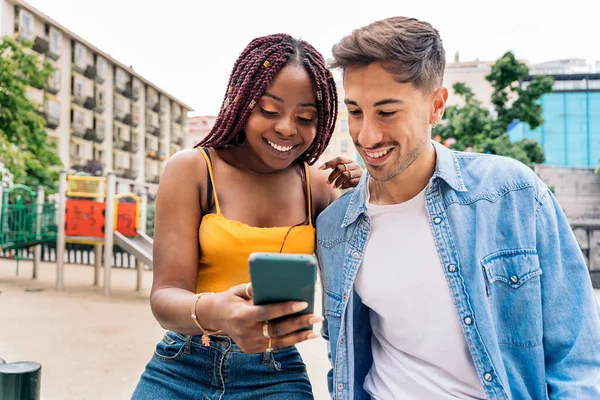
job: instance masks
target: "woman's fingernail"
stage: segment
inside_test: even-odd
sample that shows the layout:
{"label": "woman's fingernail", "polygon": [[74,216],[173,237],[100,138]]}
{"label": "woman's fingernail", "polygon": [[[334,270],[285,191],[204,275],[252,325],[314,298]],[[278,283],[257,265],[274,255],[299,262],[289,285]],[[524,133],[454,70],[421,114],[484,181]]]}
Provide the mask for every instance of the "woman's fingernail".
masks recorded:
{"label": "woman's fingernail", "polygon": [[308,322],[312,325],[323,321],[325,319],[322,317],[318,316],[314,316],[310,318]]}
{"label": "woman's fingernail", "polygon": [[310,333],[307,337],[307,339],[313,339],[317,338],[321,336],[319,333],[311,332],[313,333]]}
{"label": "woman's fingernail", "polygon": [[306,302],[299,302],[301,303],[297,303],[292,306],[292,310],[295,312],[301,311],[307,308],[308,307],[308,303]]}

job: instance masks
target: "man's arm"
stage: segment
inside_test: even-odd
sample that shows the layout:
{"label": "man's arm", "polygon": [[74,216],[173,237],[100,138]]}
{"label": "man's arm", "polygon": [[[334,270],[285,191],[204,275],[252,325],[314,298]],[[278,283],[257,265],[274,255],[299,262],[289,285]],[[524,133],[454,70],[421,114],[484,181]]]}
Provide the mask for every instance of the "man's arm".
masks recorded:
{"label": "man's arm", "polygon": [[581,251],[570,226],[554,195],[547,188],[540,196],[540,205],[536,214],[537,250],[542,270],[542,292],[543,336],[546,372],[546,380],[549,396],[553,399],[600,399],[600,309],[593,290],[588,270]]}

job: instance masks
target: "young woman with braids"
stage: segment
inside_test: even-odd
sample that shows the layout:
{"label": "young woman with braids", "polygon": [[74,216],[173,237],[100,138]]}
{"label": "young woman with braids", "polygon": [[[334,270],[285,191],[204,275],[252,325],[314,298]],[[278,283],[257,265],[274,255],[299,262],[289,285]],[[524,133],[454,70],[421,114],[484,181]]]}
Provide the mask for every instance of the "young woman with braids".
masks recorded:
{"label": "young woman with braids", "polygon": [[168,161],[158,190],[154,247],[154,278],[151,296],[153,314],[167,332],[157,348],[133,395],[133,399],[312,399],[313,395],[304,364],[294,344],[319,336],[316,332],[300,329],[323,320],[313,314],[276,321],[272,320],[305,309],[306,303],[292,302],[256,307],[252,302],[247,260],[250,253],[257,251],[313,254],[315,244],[314,222],[317,215],[339,196],[339,188],[354,187],[363,172],[357,164],[342,158],[333,159],[318,169],[313,165],[326,148],[333,132],[337,115],[337,97],[335,84],[322,56],[310,44],[282,34],[256,38],[242,52],[234,66],[221,110],[210,134],[196,148],[178,152]]}

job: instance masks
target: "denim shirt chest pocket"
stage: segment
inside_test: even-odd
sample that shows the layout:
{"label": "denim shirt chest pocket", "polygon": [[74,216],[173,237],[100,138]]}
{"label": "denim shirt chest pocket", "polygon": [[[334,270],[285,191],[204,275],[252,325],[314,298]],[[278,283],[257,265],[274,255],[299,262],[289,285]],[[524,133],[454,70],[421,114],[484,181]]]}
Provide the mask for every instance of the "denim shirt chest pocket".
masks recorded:
{"label": "denim shirt chest pocket", "polygon": [[542,272],[536,250],[532,249],[516,249],[495,252],[483,258],[481,262],[485,277],[489,303],[493,316],[498,316],[495,321],[498,334],[499,344],[527,348],[535,347],[542,344],[542,322],[541,281],[540,276]]}

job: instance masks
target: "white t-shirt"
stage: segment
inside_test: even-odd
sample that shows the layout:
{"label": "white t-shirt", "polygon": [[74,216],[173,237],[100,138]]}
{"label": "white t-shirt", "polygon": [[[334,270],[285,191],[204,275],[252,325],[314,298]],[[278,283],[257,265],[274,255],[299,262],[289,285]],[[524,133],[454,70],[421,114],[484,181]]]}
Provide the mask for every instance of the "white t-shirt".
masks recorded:
{"label": "white t-shirt", "polygon": [[373,364],[365,380],[364,389],[375,399],[389,400],[394,399],[482,399],[486,397],[466,344],[458,317],[436,248],[425,203],[425,189],[415,197],[401,204],[380,206],[370,203],[370,196],[367,192],[367,212],[371,220],[371,231],[362,265],[357,275],[354,287],[364,304],[370,308],[370,321],[373,332],[372,342]]}

